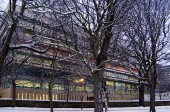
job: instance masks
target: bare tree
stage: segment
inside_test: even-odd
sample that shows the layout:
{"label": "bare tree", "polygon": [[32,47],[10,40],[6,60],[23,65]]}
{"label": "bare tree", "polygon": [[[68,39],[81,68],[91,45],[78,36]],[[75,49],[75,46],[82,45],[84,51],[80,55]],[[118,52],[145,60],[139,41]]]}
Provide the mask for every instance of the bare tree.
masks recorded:
{"label": "bare tree", "polygon": [[53,108],[52,95],[52,90],[54,86],[55,82],[56,83],[54,79],[55,78],[56,79],[55,73],[51,73],[53,72],[49,73],[48,74],[48,80],[49,78],[48,83],[48,91],[50,103],[50,112],[53,112]]}
{"label": "bare tree", "polygon": [[[169,17],[169,4],[170,2],[167,0],[143,0],[139,2],[138,2],[136,7],[130,12],[127,23],[126,23],[124,40],[127,41],[123,44],[128,46],[126,46],[127,55],[128,54],[130,54],[130,57],[128,58],[128,62],[138,69],[141,74],[141,75],[136,77],[142,78],[141,79],[141,80],[145,81],[149,84],[150,92],[150,112],[156,112],[155,107],[155,90],[157,82],[157,65],[160,61],[162,59],[166,56],[166,52],[163,52],[163,50],[167,44],[169,40],[169,21],[168,23]],[[126,43],[128,40],[129,44]]]}
{"label": "bare tree", "polygon": [[[0,20],[1,18],[0,37],[0,47],[1,45],[0,54],[0,69],[2,68],[4,61],[7,55],[10,50],[26,48],[35,52],[42,53],[46,52],[48,50],[48,46],[47,48],[42,50],[43,49],[38,49],[36,46],[38,42],[36,40],[35,42],[34,36],[35,38],[34,34],[29,37],[30,40],[26,42],[26,40],[24,41],[21,39],[26,39],[24,35],[22,35],[24,37],[17,37],[18,35],[16,34],[20,33],[19,34],[22,32],[18,31],[20,28],[18,27],[21,27],[21,19],[24,20],[27,16],[27,20],[31,21],[34,18],[28,18],[28,15],[25,17],[24,13],[26,8],[26,5],[29,4],[29,0],[9,0],[9,4],[8,11],[9,12],[1,11]],[[21,42],[16,43],[16,41],[19,39],[23,41],[20,43]],[[21,6],[17,5],[19,1],[22,5]],[[16,40],[15,41],[13,44],[12,41]],[[15,37],[14,40],[13,39],[13,37]],[[29,26],[28,27],[29,29]]]}
{"label": "bare tree", "polygon": [[[0,58],[0,68],[2,68],[3,63],[7,55],[9,48],[9,44],[12,38],[12,36],[16,28],[18,23],[18,19],[16,18],[16,14],[14,13],[16,9],[16,0],[13,0],[13,4],[12,6],[11,0],[10,1],[9,5],[10,3],[9,13],[11,14],[9,15],[5,12],[4,12],[5,14],[3,15],[7,15],[3,18],[3,21],[8,25],[10,25],[6,28],[8,29],[4,29],[3,33],[5,33],[4,37],[1,37],[1,42],[0,40],[1,44],[1,46],[0,55],[1,53]],[[25,7],[25,2],[22,6],[22,8],[20,14],[21,15],[23,15]],[[7,22],[5,18],[9,16],[11,16],[10,20],[11,20],[9,24],[9,22],[8,20]]]}
{"label": "bare tree", "polygon": [[[21,63],[14,63],[12,62],[7,64],[6,68],[4,69],[2,73],[4,78],[6,79],[4,83],[6,83],[4,84],[11,83],[8,85],[12,85],[12,107],[15,107],[16,105],[16,80],[20,78],[18,77],[21,77],[23,64],[26,62],[29,57],[30,56],[26,56],[22,59]],[[10,58],[9,57],[9,54],[8,57],[6,59]],[[14,56],[11,57],[14,58]],[[6,81],[7,80],[9,81]]]}
{"label": "bare tree", "polygon": [[[59,20],[62,26],[61,27],[63,33],[60,37],[58,36],[52,38],[44,37],[40,37],[49,40],[53,40],[57,43],[52,43],[54,44],[59,43],[63,47],[68,50],[77,53],[79,59],[82,60],[91,73],[93,81],[94,89],[95,108],[95,112],[103,112],[102,93],[103,70],[115,57],[119,56],[117,46],[118,37],[120,36],[117,27],[121,25],[121,23],[125,18],[128,11],[132,8],[134,4],[134,0],[120,0],[122,1],[116,0],[84,0],[80,1],[72,0],[65,0],[61,1],[46,1],[46,5],[42,6],[45,10],[43,11],[52,12],[56,20]],[[38,7],[37,4],[33,4],[29,7]]]}
{"label": "bare tree", "polygon": [[[3,13],[0,17],[1,17],[2,23],[0,28],[1,32],[0,38],[1,46],[0,53],[1,51],[0,58],[0,68],[2,68],[3,64],[7,58],[10,54],[10,50],[11,51],[18,49],[22,49],[25,48],[38,53],[45,53],[48,49],[49,42],[47,43],[46,44],[46,39],[40,37],[44,37],[46,36],[50,38],[54,35],[59,35],[54,31],[58,30],[57,27],[58,22],[55,23],[49,19],[53,19],[51,18],[50,14],[45,11],[42,10],[41,5],[45,5],[47,1],[42,1],[42,3],[39,7],[35,7],[30,10],[29,9],[29,5],[32,4],[37,3],[30,0],[9,0],[9,13],[7,12],[3,12]],[[49,81],[49,90],[50,102],[52,102],[52,88],[54,83],[53,77],[54,79],[53,72],[52,75],[50,74],[51,77]],[[22,3],[22,5],[18,7],[17,3],[18,1]],[[55,46],[60,46],[61,45],[55,44],[55,45],[51,42],[50,44],[53,44],[55,48]],[[13,96],[17,96],[14,94],[17,92],[13,92]],[[51,111],[53,111],[52,104],[51,106]],[[68,56],[64,56],[61,58],[65,58]],[[72,53],[69,53],[69,57],[71,57],[70,54]],[[42,51],[41,47],[42,48],[44,49]],[[12,81],[15,83],[15,80]],[[45,43],[44,45],[42,44]]]}

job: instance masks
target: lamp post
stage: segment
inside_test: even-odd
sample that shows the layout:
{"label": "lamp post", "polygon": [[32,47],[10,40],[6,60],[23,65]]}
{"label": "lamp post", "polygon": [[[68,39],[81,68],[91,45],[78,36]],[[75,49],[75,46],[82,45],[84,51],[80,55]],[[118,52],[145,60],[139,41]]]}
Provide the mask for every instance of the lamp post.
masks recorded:
{"label": "lamp post", "polygon": [[[81,111],[83,108],[83,94],[81,90]],[[83,77],[82,79],[81,77],[80,82],[80,83],[83,88],[84,81]]]}

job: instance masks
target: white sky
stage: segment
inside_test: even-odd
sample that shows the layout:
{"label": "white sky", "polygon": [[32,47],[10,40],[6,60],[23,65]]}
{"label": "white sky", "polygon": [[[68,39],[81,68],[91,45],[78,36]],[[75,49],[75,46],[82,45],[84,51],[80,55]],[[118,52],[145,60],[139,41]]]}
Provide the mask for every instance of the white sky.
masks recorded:
{"label": "white sky", "polygon": [[[10,0],[0,0],[0,11],[3,10],[5,10],[9,1]],[[170,65],[169,59],[168,61],[164,61],[160,63],[165,66],[166,65]],[[170,48],[170,44],[165,48],[167,48],[166,51],[170,53],[169,46]]]}
{"label": "white sky", "polygon": [[0,10],[5,10],[5,8],[6,8],[9,1],[10,0],[0,0]]}

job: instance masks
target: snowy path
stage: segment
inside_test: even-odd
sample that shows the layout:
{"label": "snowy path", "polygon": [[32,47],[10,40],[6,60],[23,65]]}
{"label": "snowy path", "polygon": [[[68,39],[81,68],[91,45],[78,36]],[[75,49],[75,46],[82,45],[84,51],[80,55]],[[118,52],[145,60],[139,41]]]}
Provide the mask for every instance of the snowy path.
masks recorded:
{"label": "snowy path", "polygon": [[[0,107],[0,112],[50,112],[49,109],[50,108],[38,108],[22,107],[17,107],[13,108],[9,107]],[[109,111],[107,112],[149,112],[149,107],[125,107],[121,108],[109,108]],[[83,108],[83,110],[82,110],[79,108],[56,108],[55,107],[54,112],[92,112],[95,110],[91,108]],[[156,107],[157,111],[158,112],[170,112],[170,106],[160,106]]]}

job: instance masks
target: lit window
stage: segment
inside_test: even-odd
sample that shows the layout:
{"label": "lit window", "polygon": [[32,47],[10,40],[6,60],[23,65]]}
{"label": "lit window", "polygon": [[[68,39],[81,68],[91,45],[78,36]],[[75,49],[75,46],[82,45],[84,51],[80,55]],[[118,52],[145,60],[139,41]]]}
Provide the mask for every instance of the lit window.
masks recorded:
{"label": "lit window", "polygon": [[43,100],[45,100],[45,95],[43,93]]}
{"label": "lit window", "polygon": [[56,96],[56,100],[58,100],[57,94]]}
{"label": "lit window", "polygon": [[55,100],[55,98],[53,94],[52,96],[52,100]]}
{"label": "lit window", "polygon": [[48,94],[46,94],[46,100],[48,100]]}
{"label": "lit window", "polygon": [[27,93],[25,93],[25,99],[27,99]]}
{"label": "lit window", "polygon": [[23,94],[22,92],[21,99],[23,99]]}
{"label": "lit window", "polygon": [[18,92],[18,99],[20,99],[20,96],[19,98],[20,94]]}
{"label": "lit window", "polygon": [[40,101],[41,99],[41,93],[40,95]]}
{"label": "lit window", "polygon": [[34,99],[34,95],[33,93],[33,98],[31,99]]}
{"label": "lit window", "polygon": [[38,98],[38,94],[36,94],[36,100],[40,99]]}

